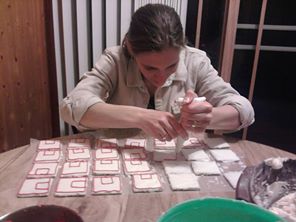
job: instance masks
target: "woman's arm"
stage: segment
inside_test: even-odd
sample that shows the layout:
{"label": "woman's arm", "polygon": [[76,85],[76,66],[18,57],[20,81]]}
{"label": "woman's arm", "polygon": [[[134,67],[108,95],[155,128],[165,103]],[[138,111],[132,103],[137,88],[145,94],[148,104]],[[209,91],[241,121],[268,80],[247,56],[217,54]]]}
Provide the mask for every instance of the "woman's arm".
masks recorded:
{"label": "woman's arm", "polygon": [[236,130],[241,124],[239,116],[239,113],[233,106],[229,105],[224,105],[224,106],[212,108],[212,118],[207,128],[207,129],[220,130]]}
{"label": "woman's arm", "polygon": [[[208,104],[205,102],[202,106],[204,110],[198,108],[191,104],[191,109],[200,112],[205,112],[204,126],[203,124],[202,127],[209,129],[221,130],[226,132],[239,130],[250,125],[254,122],[254,111],[250,102],[237,91],[228,83],[223,80],[218,74],[218,73],[211,64],[210,60],[206,55],[206,54],[194,48],[195,54],[187,60],[188,64],[193,64],[192,67],[188,65],[189,69],[188,75],[190,79],[194,84],[187,89],[192,89],[194,96],[201,96],[206,97]],[[190,113],[190,110],[186,111]]]}
{"label": "woman's arm", "polygon": [[238,129],[241,125],[239,112],[231,105],[225,105],[217,107],[214,107],[209,103],[207,101],[203,102],[194,102],[193,98],[198,96],[191,90],[186,93],[187,103],[182,106],[181,113],[181,122],[184,127],[189,130],[193,131],[198,132],[202,131],[206,129],[220,130],[231,131]]}
{"label": "woman's arm", "polygon": [[87,110],[82,117],[80,121],[80,125],[91,129],[110,128],[139,128],[143,130],[146,134],[158,139],[163,140],[170,140],[181,134],[182,137],[187,137],[187,133],[171,113],[141,108],[132,106],[116,105],[104,103],[96,103]]}

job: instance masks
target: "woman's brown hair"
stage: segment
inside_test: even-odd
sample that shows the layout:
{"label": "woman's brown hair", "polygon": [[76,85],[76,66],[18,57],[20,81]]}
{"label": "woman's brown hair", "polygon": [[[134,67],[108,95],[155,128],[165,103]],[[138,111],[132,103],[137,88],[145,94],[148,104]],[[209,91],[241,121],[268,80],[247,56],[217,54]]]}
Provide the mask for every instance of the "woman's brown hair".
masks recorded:
{"label": "woman's brown hair", "polygon": [[131,49],[133,54],[136,54],[144,52],[156,51],[160,51],[169,47],[174,47],[179,48],[185,46],[185,39],[181,22],[179,17],[174,8],[170,7],[166,5],[158,4],[147,4],[136,11],[133,15],[131,20],[129,29],[123,42],[128,41],[130,49]]}

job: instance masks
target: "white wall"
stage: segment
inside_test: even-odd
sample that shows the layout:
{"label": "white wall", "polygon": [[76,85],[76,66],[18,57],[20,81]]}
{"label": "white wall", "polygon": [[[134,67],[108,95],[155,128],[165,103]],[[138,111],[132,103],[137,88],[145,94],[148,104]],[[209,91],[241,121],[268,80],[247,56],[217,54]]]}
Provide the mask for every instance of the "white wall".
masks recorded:
{"label": "white wall", "polygon": [[[75,1],[69,0],[53,0],[53,15],[56,63],[58,94],[59,101],[61,101],[75,86],[83,73],[91,69],[93,65],[106,47],[120,44],[128,28],[132,13],[140,7],[149,3],[160,3],[168,5],[175,8],[181,19],[184,28],[185,30],[187,7],[187,0],[96,0],[79,0]],[[71,128],[60,119],[61,136],[72,132]]]}

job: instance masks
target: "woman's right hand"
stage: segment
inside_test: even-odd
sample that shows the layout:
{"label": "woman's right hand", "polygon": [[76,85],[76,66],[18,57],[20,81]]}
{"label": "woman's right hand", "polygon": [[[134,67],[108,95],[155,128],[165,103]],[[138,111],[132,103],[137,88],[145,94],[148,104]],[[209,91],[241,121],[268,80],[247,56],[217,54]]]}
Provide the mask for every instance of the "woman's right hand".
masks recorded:
{"label": "woman's right hand", "polygon": [[139,113],[139,125],[138,127],[140,128],[148,135],[158,139],[162,141],[169,141],[176,137],[180,135],[184,139],[188,137],[188,133],[187,132],[184,128],[172,114],[168,112],[159,111],[155,110],[147,109],[148,110],[143,110],[143,112]]}

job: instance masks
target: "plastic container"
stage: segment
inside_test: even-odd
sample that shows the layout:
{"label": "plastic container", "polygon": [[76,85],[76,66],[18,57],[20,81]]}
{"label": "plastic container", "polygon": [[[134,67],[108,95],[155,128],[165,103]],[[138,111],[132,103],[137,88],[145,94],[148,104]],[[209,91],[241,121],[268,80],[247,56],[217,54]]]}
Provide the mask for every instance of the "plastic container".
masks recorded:
{"label": "plastic container", "polygon": [[33,206],[21,209],[0,218],[0,222],[84,222],[81,218],[77,213],[70,209],[62,206],[50,205],[36,205],[38,206]]}
{"label": "plastic container", "polygon": [[187,201],[179,204],[171,208],[163,215],[158,219],[158,222],[239,222],[284,222],[285,220],[274,214],[256,205],[248,203],[244,201],[222,198],[206,198],[202,199],[196,199]]}

